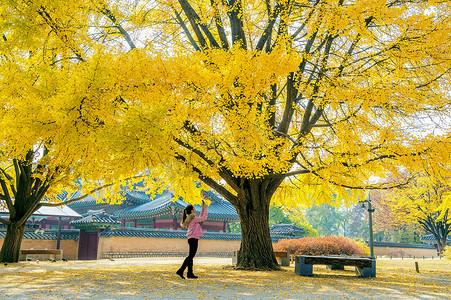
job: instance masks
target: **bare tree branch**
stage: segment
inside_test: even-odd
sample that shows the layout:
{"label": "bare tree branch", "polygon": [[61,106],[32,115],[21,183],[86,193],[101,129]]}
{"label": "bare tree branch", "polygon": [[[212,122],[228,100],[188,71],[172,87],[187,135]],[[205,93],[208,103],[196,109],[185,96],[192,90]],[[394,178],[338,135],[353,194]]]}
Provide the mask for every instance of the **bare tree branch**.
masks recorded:
{"label": "bare tree branch", "polygon": [[273,28],[278,16],[282,9],[282,5],[277,4],[269,18],[268,22],[262,35],[257,43],[256,47],[254,48],[258,51],[262,51],[264,46],[271,34]]}
{"label": "bare tree branch", "polygon": [[178,160],[182,162],[186,165],[196,173],[197,173],[200,180],[215,190],[223,196],[230,202],[233,204],[237,204],[239,199],[228,190],[224,187],[220,185],[210,177],[204,175],[202,171],[188,162],[186,158],[182,155],[178,154],[174,157]]}
{"label": "bare tree branch", "polygon": [[10,214],[11,218],[15,218],[16,212],[11,198],[9,194],[8,188],[5,181],[1,179],[0,180],[0,184],[3,190],[3,193],[5,197],[4,200],[6,202],[8,210]]}
{"label": "bare tree branch", "polygon": [[7,225],[10,225],[12,223],[8,220],[6,220],[2,218],[0,218],[0,223]]}
{"label": "bare tree branch", "polygon": [[229,49],[229,45],[226,34],[224,29],[222,20],[220,16],[218,8],[218,4],[219,0],[211,0],[211,5],[213,9],[215,22],[219,37],[221,42],[222,48],[227,50]]}
{"label": "bare tree branch", "polygon": [[199,29],[199,25],[209,40],[211,48],[221,48],[217,42],[206,25],[202,23],[200,18],[196,12],[192,7],[187,0],[178,0],[190,23],[198,39],[201,44],[202,48],[206,48],[206,42],[202,34]]}
{"label": "bare tree branch", "polygon": [[176,16],[177,21],[182,28],[185,34],[192,45],[195,49],[196,51],[200,51],[201,49],[196,42],[190,32],[182,18],[181,18],[179,13],[173,7],[174,12]]}
{"label": "bare tree branch", "polygon": [[100,12],[106,16],[107,18],[111,20],[114,25],[119,31],[122,36],[123,36],[130,48],[131,49],[135,49],[136,47],[127,31],[121,25],[113,14],[108,8],[104,2],[102,1]]}
{"label": "bare tree branch", "polygon": [[239,44],[243,49],[247,49],[247,44],[244,32],[243,25],[242,17],[243,13],[242,4],[242,0],[229,0],[228,3],[229,8],[228,13],[231,26],[232,40],[232,45]]}

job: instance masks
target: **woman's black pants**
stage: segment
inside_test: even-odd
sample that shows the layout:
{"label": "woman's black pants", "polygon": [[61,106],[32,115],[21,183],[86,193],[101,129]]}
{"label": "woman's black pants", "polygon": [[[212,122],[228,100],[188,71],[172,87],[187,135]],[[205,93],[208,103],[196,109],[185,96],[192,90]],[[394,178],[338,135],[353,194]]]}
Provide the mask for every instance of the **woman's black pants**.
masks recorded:
{"label": "woman's black pants", "polygon": [[195,256],[197,251],[198,245],[198,239],[194,238],[190,238],[189,240],[188,238],[189,249],[189,253],[188,257],[186,257],[180,269],[183,273],[186,267],[187,269],[188,267],[188,274],[193,274],[193,259]]}

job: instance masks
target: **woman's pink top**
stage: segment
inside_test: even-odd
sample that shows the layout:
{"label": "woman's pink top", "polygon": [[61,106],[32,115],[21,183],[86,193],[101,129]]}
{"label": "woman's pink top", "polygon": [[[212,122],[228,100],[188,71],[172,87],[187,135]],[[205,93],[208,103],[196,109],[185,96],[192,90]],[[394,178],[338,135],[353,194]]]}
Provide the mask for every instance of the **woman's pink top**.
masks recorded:
{"label": "woman's pink top", "polygon": [[190,238],[194,238],[198,239],[199,237],[203,236],[203,231],[201,226],[200,223],[201,222],[207,219],[208,216],[207,207],[206,205],[205,208],[203,208],[199,217],[195,217],[188,223],[188,227],[187,235],[188,239]]}

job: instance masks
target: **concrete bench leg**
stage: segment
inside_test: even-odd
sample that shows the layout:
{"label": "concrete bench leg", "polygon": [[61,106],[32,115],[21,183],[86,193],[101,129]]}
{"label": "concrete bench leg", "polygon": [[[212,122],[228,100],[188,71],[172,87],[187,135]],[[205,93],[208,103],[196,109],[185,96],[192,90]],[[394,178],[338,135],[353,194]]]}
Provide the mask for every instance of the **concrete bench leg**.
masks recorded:
{"label": "concrete bench leg", "polygon": [[18,260],[21,261],[26,261],[26,254],[19,254],[19,256]]}
{"label": "concrete bench leg", "polygon": [[296,256],[295,261],[295,273],[302,276],[313,276],[313,265],[311,264],[306,264],[305,261],[305,257],[302,257]]}
{"label": "concrete bench leg", "polygon": [[61,248],[60,253],[61,254],[55,254],[53,258],[56,260],[62,260],[63,255],[63,251]]}
{"label": "concrete bench leg", "polygon": [[355,267],[357,275],[363,277],[376,277],[376,262],[373,258],[372,263],[372,267],[364,268]]}
{"label": "concrete bench leg", "polygon": [[237,262],[238,250],[234,250],[232,253],[232,265],[236,266],[237,264]]}
{"label": "concrete bench leg", "polygon": [[276,257],[277,260],[279,265],[282,266],[290,266],[290,258],[288,257]]}

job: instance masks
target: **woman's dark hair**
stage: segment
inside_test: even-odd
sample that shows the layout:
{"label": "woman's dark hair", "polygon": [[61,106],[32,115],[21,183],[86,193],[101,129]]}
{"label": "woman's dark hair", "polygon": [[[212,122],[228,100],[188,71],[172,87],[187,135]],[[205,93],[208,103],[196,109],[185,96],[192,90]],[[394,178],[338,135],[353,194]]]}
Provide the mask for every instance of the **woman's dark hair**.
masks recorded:
{"label": "woman's dark hair", "polygon": [[190,204],[191,205],[189,205],[183,210],[183,214],[182,221],[183,223],[186,219],[187,215],[191,214],[194,208],[194,206]]}

